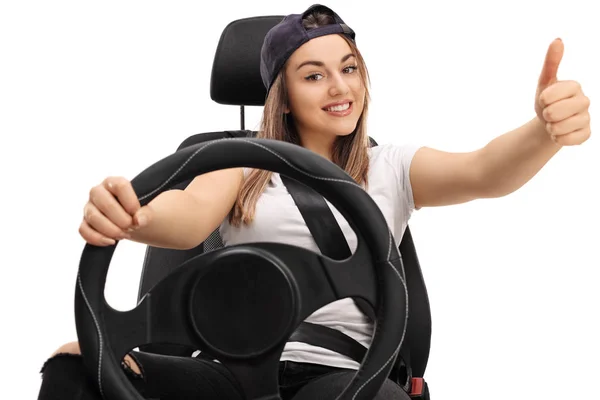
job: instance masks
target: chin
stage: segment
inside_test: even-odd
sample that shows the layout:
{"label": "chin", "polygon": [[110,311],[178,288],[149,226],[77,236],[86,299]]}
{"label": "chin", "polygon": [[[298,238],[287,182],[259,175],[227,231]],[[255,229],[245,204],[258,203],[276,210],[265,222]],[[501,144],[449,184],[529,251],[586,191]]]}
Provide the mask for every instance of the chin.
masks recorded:
{"label": "chin", "polygon": [[340,137],[345,137],[350,135],[354,132],[354,128],[353,130],[340,132],[335,133],[335,136]]}
{"label": "chin", "polygon": [[[355,131],[357,126],[357,122],[353,121],[352,123],[341,123],[339,127],[335,127],[333,133],[337,136],[347,136],[351,134]],[[331,126],[330,129],[332,128]]]}

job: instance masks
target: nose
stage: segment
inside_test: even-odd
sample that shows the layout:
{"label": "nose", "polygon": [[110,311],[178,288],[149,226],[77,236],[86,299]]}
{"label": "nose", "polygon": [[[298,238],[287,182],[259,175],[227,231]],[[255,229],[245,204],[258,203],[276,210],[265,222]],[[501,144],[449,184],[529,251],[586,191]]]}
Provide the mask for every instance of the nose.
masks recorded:
{"label": "nose", "polygon": [[330,74],[331,79],[330,83],[331,82],[329,90],[329,95],[333,97],[347,94],[350,90],[348,85],[343,76],[340,73]]}

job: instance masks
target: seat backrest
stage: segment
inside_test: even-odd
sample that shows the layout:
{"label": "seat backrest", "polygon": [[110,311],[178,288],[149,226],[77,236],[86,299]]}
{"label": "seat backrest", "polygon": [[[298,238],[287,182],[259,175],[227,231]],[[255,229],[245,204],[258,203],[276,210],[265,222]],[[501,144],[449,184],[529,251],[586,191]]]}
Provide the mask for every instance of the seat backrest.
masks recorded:
{"label": "seat backrest", "polygon": [[[282,20],[283,16],[261,16],[232,21],[223,31],[215,55],[211,77],[211,99],[220,104],[241,106],[241,130],[202,133],[191,136],[181,143],[177,150],[205,141],[224,138],[253,137],[257,132],[244,130],[244,106],[264,106],[266,92],[260,74],[260,51],[264,37],[269,30]],[[431,329],[431,317],[428,296],[409,227],[407,229],[399,247],[405,266],[409,296],[409,319],[406,342],[409,347],[412,368],[414,376],[423,376],[429,356]],[[187,260],[205,252],[223,247],[223,245],[217,228],[201,245],[189,250],[174,250],[147,246],[140,282],[138,299],[142,298],[148,291],[176,268]],[[163,354],[190,356],[195,349],[175,345],[151,344],[140,348],[139,350]],[[191,181],[186,181],[174,188],[184,189]],[[375,141],[371,139],[371,145],[377,145]]]}

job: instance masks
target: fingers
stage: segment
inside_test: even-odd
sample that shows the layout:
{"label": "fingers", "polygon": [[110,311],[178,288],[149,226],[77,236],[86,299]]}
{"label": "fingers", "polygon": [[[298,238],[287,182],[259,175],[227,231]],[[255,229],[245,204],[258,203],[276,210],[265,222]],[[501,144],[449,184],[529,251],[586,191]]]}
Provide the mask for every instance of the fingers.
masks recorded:
{"label": "fingers", "polygon": [[580,83],[576,81],[570,80],[568,81],[561,81],[554,84],[544,89],[539,95],[539,102],[541,107],[545,107],[549,106],[554,103],[565,99],[575,97],[580,95],[583,96],[582,88]]}
{"label": "fingers", "polygon": [[117,177],[106,178],[100,185],[90,189],[89,201],[84,208],[84,217],[79,230],[80,234],[88,243],[100,246],[114,245],[116,241],[131,238],[129,232],[134,226],[134,214],[140,210],[140,204],[130,182],[123,178]]}
{"label": "fingers", "polygon": [[120,227],[112,220],[103,213],[92,203],[88,202],[84,209],[84,222],[86,222],[90,228],[96,231],[103,236],[111,239],[122,240],[130,237],[129,233]]}
{"label": "fingers", "polygon": [[546,126],[546,130],[553,136],[560,136],[565,135],[578,130],[586,128],[590,125],[590,115],[587,111],[583,113],[579,113],[564,119],[560,120],[556,122],[547,122]]}
{"label": "fingers", "polygon": [[137,197],[130,182],[124,178],[120,177],[109,177],[103,182],[103,186],[107,189],[107,191],[114,195],[118,200],[123,209],[132,217],[140,208],[140,204]]}
{"label": "fingers", "polygon": [[94,217],[97,218],[97,214],[99,213],[106,217],[105,219],[124,231],[130,227],[132,223],[132,217],[122,206],[114,195],[106,190],[103,186],[96,186],[90,192],[90,200],[86,205],[84,211],[84,217],[94,228],[97,225],[88,218],[89,213],[94,213]]}
{"label": "fingers", "polygon": [[82,237],[88,243],[96,246],[103,247],[116,244],[115,240],[103,235],[90,226],[84,219],[80,225],[79,232]]}
{"label": "fingers", "polygon": [[586,96],[578,96],[576,97],[567,98],[556,102],[543,109],[542,114],[545,121],[554,123],[562,121],[579,114],[588,113],[588,109],[590,102]]}
{"label": "fingers", "polygon": [[579,145],[589,139],[591,135],[591,130],[589,126],[560,136],[552,136],[554,142],[560,145],[566,146]]}
{"label": "fingers", "polygon": [[590,104],[590,100],[583,92],[580,84],[575,81],[560,81],[548,87],[542,91],[538,98],[538,105],[541,109],[537,110],[539,116],[546,124],[545,128],[555,143],[562,145],[578,145],[588,140],[591,135],[590,118],[589,108]]}

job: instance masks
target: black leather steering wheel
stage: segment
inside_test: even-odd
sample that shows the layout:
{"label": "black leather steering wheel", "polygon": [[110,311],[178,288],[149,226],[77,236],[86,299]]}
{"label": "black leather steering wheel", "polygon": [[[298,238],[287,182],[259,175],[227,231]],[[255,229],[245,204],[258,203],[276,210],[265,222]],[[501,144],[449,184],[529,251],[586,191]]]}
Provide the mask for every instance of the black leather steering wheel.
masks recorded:
{"label": "black leather steering wheel", "polygon": [[408,297],[400,254],[380,209],[369,195],[339,167],[313,152],[296,145],[280,141],[250,138],[228,138],[201,143],[183,149],[152,165],[131,181],[142,205],[147,204],[163,191],[203,173],[234,167],[247,167],[273,171],[294,179],[316,190],[334,205],[353,227],[359,243],[354,254],[346,260],[333,260],[302,248],[278,243],[256,243],[232,246],[202,254],[184,263],[149,291],[134,309],[124,312],[113,309],[106,302],[104,292],[108,268],[116,246],[98,247],[87,244],[82,254],[77,279],[75,301],[76,327],[85,367],[106,400],[143,400],[124,374],[120,362],[127,352],[136,347],[151,343],[181,344],[209,352],[231,371],[238,380],[248,399],[280,399],[278,387],[278,363],[287,339],[303,320],[318,309],[336,300],[349,297],[361,297],[374,306],[377,318],[372,343],[358,371],[338,398],[342,400],[373,399],[388,375],[405,336],[408,313]]}

